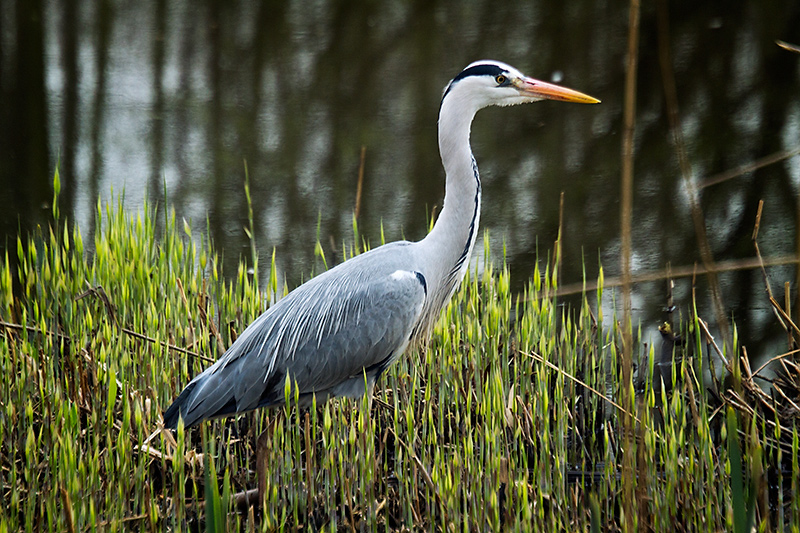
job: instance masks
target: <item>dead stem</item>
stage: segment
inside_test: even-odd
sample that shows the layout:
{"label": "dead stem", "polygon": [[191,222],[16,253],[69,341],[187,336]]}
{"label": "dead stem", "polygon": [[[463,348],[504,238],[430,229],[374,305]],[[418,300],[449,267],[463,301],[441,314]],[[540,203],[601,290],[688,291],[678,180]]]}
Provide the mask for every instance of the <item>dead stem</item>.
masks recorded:
{"label": "dead stem", "polygon": [[99,299],[104,305],[113,323],[119,327],[120,331],[129,336],[154,344],[158,344],[169,350],[176,351],[208,363],[213,363],[215,360],[183,348],[178,347],[169,343],[152,338],[140,333],[118,325],[114,306],[105,292],[102,286],[92,287],[75,297],[75,300],[80,300],[89,296],[93,296]]}
{"label": "dead stem", "polygon": [[759,231],[764,201],[760,199],[752,236],[753,243],[762,273],[768,298],[778,321],[790,337],[794,334],[800,337],[800,329],[791,318],[790,314],[785,311],[776,300],[771,289],[769,278],[764,265],[757,240]]}
{"label": "dead stem", "polygon": [[[633,405],[632,367],[633,341],[631,317],[631,267],[632,245],[631,229],[633,197],[634,138],[636,114],[636,79],[637,75],[640,9],[640,0],[630,0],[629,15],[627,61],[625,84],[622,147],[621,202],[621,261],[623,304],[622,323],[622,364],[621,399],[623,405],[629,406]],[[623,448],[630,453],[623,453],[622,470],[622,509],[624,530],[631,532],[636,529],[636,508],[637,476],[635,472],[636,464],[635,443],[635,435],[631,417],[623,417]]]}
{"label": "dead stem", "polygon": [[354,211],[354,215],[355,219],[358,219],[360,214],[362,194],[364,175],[365,166],[365,162],[366,146],[362,146],[360,154],[360,160],[358,172],[358,177],[356,193],[356,198]]}
{"label": "dead stem", "polygon": [[719,347],[711,334],[707,324],[703,319],[697,317],[697,321],[706,339],[707,343],[711,344],[715,351],[722,360],[729,372],[731,371],[731,367],[729,362]]}
{"label": "dead stem", "polygon": [[[24,330],[30,333],[41,335],[56,336],[60,339],[71,343],[71,338],[67,335],[52,331],[43,331],[38,328],[31,326],[25,326],[20,324],[10,323],[0,319],[0,327],[6,329],[10,329],[18,331],[22,331]],[[7,337],[9,335],[4,331],[3,335]]]}
{"label": "dead stem", "polygon": [[622,413],[631,418],[638,423],[641,424],[641,420],[634,414],[630,412],[610,398],[597,390],[583,381],[562,370],[552,363],[546,360],[540,355],[532,351],[530,352],[519,352],[537,361],[542,363],[549,368],[554,370],[575,383],[585,388],[609,404]]}
{"label": "dead stem", "polygon": [[776,44],[780,47],[786,50],[797,53],[800,53],[800,46],[785,42],[780,40],[775,40]]}
{"label": "dead stem", "polygon": [[758,375],[770,364],[776,361],[778,361],[796,354],[800,353],[800,349],[795,349],[790,351],[789,351],[771,358],[761,365],[753,374],[754,377]]}
{"label": "dead stem", "polygon": [[[180,278],[176,278],[176,283],[183,303],[188,316],[191,316],[191,309]],[[193,321],[189,321],[189,328],[190,328],[192,343],[197,339],[195,330],[194,329]]]}
{"label": "dead stem", "polygon": [[631,231],[632,217],[633,191],[634,140],[636,111],[636,79],[638,55],[639,22],[640,10],[639,0],[631,0],[629,14],[629,29],[623,117],[624,126],[621,150],[622,164],[621,187],[621,262],[623,301],[623,315],[624,357],[623,368],[628,368],[627,378],[623,369],[623,379],[629,379],[629,357],[631,345],[629,324],[630,320],[631,296],[631,267],[632,243]]}
{"label": "dead stem", "polygon": [[755,171],[767,166],[771,165],[800,154],[800,146],[790,150],[779,151],[763,157],[734,169],[728,170],[702,180],[698,186],[700,189],[715,185],[723,182]]}
{"label": "dead stem", "polygon": [[[212,318],[207,315],[205,303],[208,301],[205,295],[205,280],[203,286],[203,293],[202,291],[203,298],[198,303],[198,310],[202,323],[207,324],[211,335],[215,340],[218,347],[219,353],[225,353],[226,349],[218,329]],[[235,337],[231,331],[231,342],[235,341]],[[213,363],[213,360],[209,361]]]}
{"label": "dead stem", "polygon": [[[632,274],[631,279],[632,284],[657,281],[673,278],[683,278],[706,274],[706,270],[703,266],[692,265],[637,274]],[[718,262],[715,266],[716,272],[725,272],[756,269],[760,267],[761,263],[758,258],[749,258]],[[563,296],[582,293],[584,291],[589,292],[596,291],[598,287],[597,282],[570,283],[558,288],[555,296]],[[764,266],[777,266],[800,263],[800,258],[793,256],[780,256],[778,257],[762,259]],[[622,279],[616,278],[604,278],[603,288],[613,288],[622,286]]]}
{"label": "dead stem", "polygon": [[[784,306],[787,316],[791,319],[792,315],[791,300],[791,286],[789,282],[785,280],[784,285]],[[795,345],[793,333],[791,332],[787,332],[788,336],[788,345],[791,347]]]}
{"label": "dead stem", "polygon": [[658,29],[659,57],[662,75],[669,125],[678,158],[682,179],[689,198],[690,206],[701,258],[706,271],[711,291],[716,320],[723,337],[723,346],[730,342],[730,330],[725,313],[714,260],[708,240],[703,212],[699,201],[697,188],[692,177],[692,171],[685,148],[680,126],[679,111],[675,79],[672,67],[669,49],[669,25],[667,5],[667,0],[658,0]]}
{"label": "dead stem", "polygon": [[443,523],[449,523],[447,509],[442,503],[442,499],[438,489],[424,465],[417,455],[413,447],[402,439],[394,430],[393,426],[388,426],[388,430],[392,433],[394,439],[403,446],[418,469],[425,483],[435,498],[441,510],[444,514],[443,519]]}
{"label": "dead stem", "polygon": [[60,489],[65,519],[64,529],[70,533],[75,533],[76,531],[74,520],[74,515],[73,508],[70,496],[63,483]]}

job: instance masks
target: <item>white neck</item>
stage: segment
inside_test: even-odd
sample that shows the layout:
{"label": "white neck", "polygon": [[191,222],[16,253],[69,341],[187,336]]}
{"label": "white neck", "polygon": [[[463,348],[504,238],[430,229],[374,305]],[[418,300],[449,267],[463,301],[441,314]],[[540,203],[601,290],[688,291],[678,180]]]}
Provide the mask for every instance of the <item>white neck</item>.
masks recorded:
{"label": "white neck", "polygon": [[469,142],[471,122],[479,108],[470,99],[462,98],[457,87],[442,100],[439,117],[439,145],[441,157],[446,174],[446,190],[443,208],[430,234],[418,244],[424,248],[423,255],[429,259],[428,267],[436,286],[430,288],[433,296],[430,311],[438,317],[438,312],[447,302],[464,277],[478,232],[480,213],[481,190],[477,167],[473,158]]}

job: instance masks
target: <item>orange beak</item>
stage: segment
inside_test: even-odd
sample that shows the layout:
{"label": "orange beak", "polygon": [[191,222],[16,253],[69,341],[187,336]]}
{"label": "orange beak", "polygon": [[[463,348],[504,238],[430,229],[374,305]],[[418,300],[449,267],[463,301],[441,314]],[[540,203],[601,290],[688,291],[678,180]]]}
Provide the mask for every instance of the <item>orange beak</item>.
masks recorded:
{"label": "orange beak", "polygon": [[580,92],[568,88],[526,77],[517,79],[512,82],[522,95],[543,99],[547,99],[568,102],[592,104],[596,103],[600,103],[600,100]]}

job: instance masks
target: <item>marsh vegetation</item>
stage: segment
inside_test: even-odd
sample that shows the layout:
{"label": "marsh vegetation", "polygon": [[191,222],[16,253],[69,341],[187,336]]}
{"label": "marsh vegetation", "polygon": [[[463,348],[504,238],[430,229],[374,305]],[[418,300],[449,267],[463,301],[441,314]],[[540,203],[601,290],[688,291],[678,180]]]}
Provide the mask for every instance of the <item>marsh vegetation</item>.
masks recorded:
{"label": "marsh vegetation", "polygon": [[[7,256],[0,272],[2,320],[0,343],[0,489],[4,503],[0,520],[1,531],[236,530],[557,530],[620,529],[625,509],[636,509],[632,519],[639,530],[742,530],[752,519],[763,529],[792,530],[800,526],[800,436],[796,425],[799,373],[787,357],[779,392],[760,390],[736,340],[725,356],[733,370],[722,384],[705,382],[702,362],[713,348],[703,331],[702,318],[692,315],[674,326],[687,342],[677,347],[671,373],[655,372],[661,349],[635,339],[636,389],[629,404],[623,403],[621,372],[621,335],[616,316],[605,314],[602,268],[597,289],[583,295],[581,305],[568,308],[557,299],[559,249],[540,261],[523,293],[513,294],[503,258],[484,257],[482,272],[473,269],[441,318],[429,343],[403,357],[378,384],[371,410],[365,401],[337,400],[302,411],[287,397],[285,407],[203,424],[199,429],[174,434],[160,431],[161,412],[188,379],[217,358],[247,324],[286,291],[272,274],[261,288],[245,260],[236,273],[225,278],[212,245],[166,207],[159,226],[152,206],[128,215],[119,204],[97,204],[95,238],[88,243],[54,211],[54,223],[17,242],[17,269]],[[268,484],[261,507],[244,503],[256,487],[256,436],[267,431]],[[633,481],[620,474],[624,455],[636,458]],[[342,248],[346,257],[368,245],[357,236]],[[625,502],[623,484],[632,482],[635,502]],[[632,419],[633,438],[622,436],[625,417]]]}

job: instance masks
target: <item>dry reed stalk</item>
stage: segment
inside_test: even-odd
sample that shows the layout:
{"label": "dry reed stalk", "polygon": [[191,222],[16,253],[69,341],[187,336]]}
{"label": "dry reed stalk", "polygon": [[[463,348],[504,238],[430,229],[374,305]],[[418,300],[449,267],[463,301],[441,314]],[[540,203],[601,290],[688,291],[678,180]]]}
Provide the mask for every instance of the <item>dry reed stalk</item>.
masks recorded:
{"label": "dry reed stalk", "polygon": [[[789,351],[769,359],[754,371],[750,368],[750,362],[746,348],[742,347],[742,355],[739,359],[739,367],[741,371],[741,384],[735,389],[728,389],[722,395],[723,401],[747,418],[755,418],[760,429],[758,438],[766,445],[774,449],[780,448],[785,454],[792,454],[793,446],[790,442],[800,409],[800,389],[797,385],[800,381],[800,369],[793,361],[800,349],[796,348],[795,339],[800,337],[800,330],[791,317],[791,297],[785,284],[784,291],[785,311],[773,295],[765,267],[767,263],[762,257],[757,242],[764,202],[760,200],[752,235],[757,258],[763,275],[766,293],[777,319],[788,335]],[[777,361],[781,366],[776,378],[771,380],[759,376],[765,368]],[[763,389],[757,379],[770,383],[769,393]],[[771,435],[784,435],[774,439]]]}
{"label": "dry reed stalk", "polygon": [[[792,315],[791,302],[791,285],[787,280],[784,284],[784,306],[787,316],[791,319]],[[792,332],[788,332],[788,338],[787,340],[790,347],[795,344],[795,339]]]}
{"label": "dry reed stalk", "polygon": [[658,33],[659,59],[661,68],[669,125],[679,163],[683,183],[688,195],[695,232],[702,262],[705,268],[711,291],[715,317],[723,337],[723,346],[730,343],[730,330],[725,313],[722,297],[713,256],[707,235],[704,217],[698,196],[698,190],[692,177],[692,173],[680,127],[679,111],[675,79],[672,67],[669,49],[669,27],[667,5],[667,0],[658,0]]}
{"label": "dry reed stalk", "polygon": [[[176,282],[179,292],[187,314],[187,316],[192,316],[191,309],[184,289],[183,284],[180,278],[176,278]],[[189,321],[189,327],[191,334],[192,343],[194,343],[197,338],[193,323],[193,321]]]}
{"label": "dry reed stalk", "polygon": [[773,357],[769,359],[758,368],[753,374],[755,377],[759,374],[770,364],[776,361],[779,361],[783,359],[800,353],[800,349],[795,349]]}
{"label": "dry reed stalk", "polygon": [[[621,194],[621,260],[623,303],[623,313],[622,336],[623,340],[622,363],[621,402],[623,406],[630,407],[635,403],[632,382],[632,363],[633,345],[631,317],[631,267],[632,245],[631,229],[633,200],[634,140],[636,113],[636,82],[638,63],[638,53],[640,10],[640,0],[630,0],[629,15],[628,40],[623,119]],[[637,484],[634,423],[631,417],[623,417],[622,505],[623,517],[623,531],[634,532],[637,527],[637,496]]]}
{"label": "dry reed stalk", "polygon": [[365,167],[365,162],[366,146],[362,146],[360,154],[360,160],[358,172],[358,177],[356,193],[356,197],[354,213],[354,217],[358,219],[360,214],[362,193]]}
{"label": "dry reed stalk", "polygon": [[119,325],[117,321],[115,307],[101,285],[95,287],[91,287],[84,292],[75,297],[76,302],[89,296],[93,296],[101,301],[106,309],[113,324],[118,327],[121,332],[127,335],[152,344],[157,344],[169,350],[185,354],[208,363],[212,363],[216,360],[204,356],[192,351],[174,345],[167,342],[161,341]]}
{"label": "dry reed stalk", "polygon": [[[800,257],[792,256],[780,256],[771,258],[764,258],[761,263],[758,258],[740,259],[720,262],[715,264],[715,268],[718,273],[742,270],[748,270],[760,268],[761,264],[767,267],[800,263]],[[631,280],[633,284],[689,277],[696,275],[703,275],[707,273],[704,267],[695,265],[671,268],[638,274],[632,274]],[[595,282],[587,282],[573,283],[559,287],[555,296],[564,296],[583,293],[584,289],[588,292],[596,291],[599,283]],[[604,278],[603,288],[614,288],[622,286],[621,278]]]}
{"label": "dry reed stalk", "polygon": [[800,329],[791,318],[790,314],[782,308],[775,298],[770,285],[769,280],[760,251],[757,239],[760,225],[764,202],[760,199],[757,213],[752,238],[757,257],[758,258],[763,277],[768,298],[778,321],[784,329],[789,335],[789,344],[792,345],[792,340],[794,334],[800,337]]}
{"label": "dry reed stalk", "polygon": [[[631,0],[629,14],[629,32],[625,86],[623,121],[624,125],[621,150],[622,165],[621,184],[621,263],[623,298],[623,312],[624,332],[631,332],[627,325],[630,319],[631,297],[631,280],[632,228],[634,144],[636,103],[636,79],[638,55],[638,42],[640,7],[638,0]],[[629,353],[631,345],[628,333],[624,333],[625,353]]]}
{"label": "dry reed stalk", "polygon": [[585,388],[598,397],[628,417],[640,424],[642,423],[636,414],[627,410],[612,399],[587,383],[572,375],[550,362],[546,360],[540,355],[535,352],[532,351],[528,352],[519,352],[541,363],[577,384]]}
{"label": "dry reed stalk", "polygon": [[791,150],[783,150],[763,157],[734,169],[728,170],[702,180],[697,187],[700,189],[715,185],[757,170],[795,156],[800,154],[800,145]]}
{"label": "dry reed stalk", "polygon": [[780,40],[775,40],[776,44],[780,47],[786,50],[797,53],[800,53],[800,46],[785,42]]}
{"label": "dry reed stalk", "polygon": [[66,488],[62,484],[60,487],[60,492],[62,500],[65,522],[63,525],[65,530],[71,533],[75,533],[76,531],[73,508],[70,496]]}
{"label": "dry reed stalk", "polygon": [[[800,195],[798,193],[796,203],[795,226],[796,235],[795,252],[800,258]],[[798,299],[796,307],[797,309],[797,322],[800,322],[800,268],[796,268],[796,272],[795,285],[798,289],[796,298]]]}

